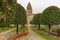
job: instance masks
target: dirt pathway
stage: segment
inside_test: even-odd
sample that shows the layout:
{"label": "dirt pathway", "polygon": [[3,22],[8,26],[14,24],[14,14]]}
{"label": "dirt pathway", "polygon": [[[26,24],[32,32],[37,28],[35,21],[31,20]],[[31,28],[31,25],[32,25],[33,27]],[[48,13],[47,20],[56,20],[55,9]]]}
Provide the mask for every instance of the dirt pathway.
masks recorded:
{"label": "dirt pathway", "polygon": [[5,32],[0,33],[0,40],[7,40],[12,34],[13,36],[13,32],[10,31],[17,29],[15,28],[13,28],[13,29],[5,31]]}
{"label": "dirt pathway", "polygon": [[30,29],[30,21],[32,20],[33,16],[34,15],[30,16],[27,17],[28,22],[27,26],[28,25],[29,34],[28,35],[17,39],[18,40],[47,40],[42,37],[38,35],[33,31]]}
{"label": "dirt pathway", "polygon": [[26,36],[22,37],[16,40],[47,40],[42,37],[38,35],[33,31],[29,28],[29,34]]}

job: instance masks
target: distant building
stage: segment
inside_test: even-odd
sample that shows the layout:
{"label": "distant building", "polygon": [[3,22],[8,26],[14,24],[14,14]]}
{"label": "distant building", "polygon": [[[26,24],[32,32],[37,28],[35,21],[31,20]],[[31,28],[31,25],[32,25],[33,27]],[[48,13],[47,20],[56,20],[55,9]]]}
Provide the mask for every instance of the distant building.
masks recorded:
{"label": "distant building", "polygon": [[28,3],[26,11],[27,13],[28,25],[30,25],[30,21],[34,18],[32,17],[36,14],[33,14],[33,12],[32,7],[30,3]]}
{"label": "distant building", "polygon": [[32,7],[30,3],[28,3],[27,8],[27,15],[30,16],[32,15]]}

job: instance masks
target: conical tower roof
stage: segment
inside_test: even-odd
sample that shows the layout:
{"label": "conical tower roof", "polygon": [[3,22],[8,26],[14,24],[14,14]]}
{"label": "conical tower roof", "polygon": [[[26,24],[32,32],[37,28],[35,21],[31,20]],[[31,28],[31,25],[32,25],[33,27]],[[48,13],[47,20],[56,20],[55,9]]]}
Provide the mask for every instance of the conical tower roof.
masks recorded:
{"label": "conical tower roof", "polygon": [[32,7],[30,3],[30,1],[27,6],[27,9],[31,9],[32,11]]}

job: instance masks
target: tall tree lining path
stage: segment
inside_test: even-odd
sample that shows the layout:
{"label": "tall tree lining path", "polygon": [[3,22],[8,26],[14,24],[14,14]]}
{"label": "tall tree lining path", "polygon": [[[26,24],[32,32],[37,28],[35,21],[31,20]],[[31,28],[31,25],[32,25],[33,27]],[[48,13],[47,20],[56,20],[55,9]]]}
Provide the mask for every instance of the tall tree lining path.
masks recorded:
{"label": "tall tree lining path", "polygon": [[30,16],[27,18],[28,22],[28,28],[29,34],[28,35],[17,39],[18,40],[46,40],[46,39],[38,35],[33,31],[30,29],[30,22],[29,24],[30,20],[34,17],[32,16]]}
{"label": "tall tree lining path", "polygon": [[[29,34],[28,35],[17,39],[18,40],[45,40],[45,39],[38,35],[30,29],[30,24],[28,22],[28,26]],[[13,32],[11,33],[12,30],[16,30],[15,29],[14,27],[13,29],[5,31],[5,32],[0,33],[0,39],[3,40],[7,40],[11,35],[15,35],[15,33]],[[33,18],[30,18],[34,16],[29,16],[28,21],[29,21]]]}

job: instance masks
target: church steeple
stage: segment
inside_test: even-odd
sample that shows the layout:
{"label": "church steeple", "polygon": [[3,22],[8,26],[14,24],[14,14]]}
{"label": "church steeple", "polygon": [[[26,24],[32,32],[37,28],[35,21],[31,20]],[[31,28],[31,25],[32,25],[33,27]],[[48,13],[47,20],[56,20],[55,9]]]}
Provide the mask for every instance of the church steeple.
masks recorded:
{"label": "church steeple", "polygon": [[32,7],[30,3],[30,1],[27,6],[27,10],[28,16],[31,15],[32,15]]}
{"label": "church steeple", "polygon": [[27,9],[31,9],[32,11],[32,7],[30,3],[30,1],[27,6]]}

